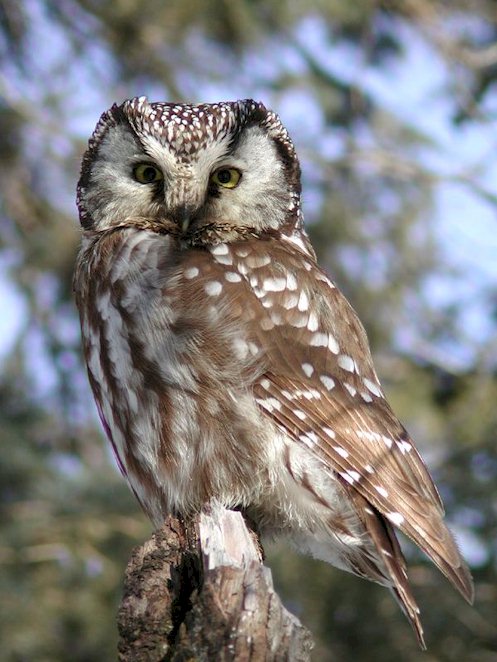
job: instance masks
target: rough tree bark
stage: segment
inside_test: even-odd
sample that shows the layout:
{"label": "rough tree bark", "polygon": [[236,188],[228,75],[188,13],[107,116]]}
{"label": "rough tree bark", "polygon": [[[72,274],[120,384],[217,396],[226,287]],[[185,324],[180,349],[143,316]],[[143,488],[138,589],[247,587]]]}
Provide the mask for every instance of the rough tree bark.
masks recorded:
{"label": "rough tree bark", "polygon": [[273,587],[270,570],[262,564],[261,551],[255,534],[249,532],[241,514],[213,505],[189,521],[172,517],[144,544],[134,550],[126,571],[124,594],[118,617],[120,662],[210,661],[229,662],[285,661],[300,662],[309,660],[312,642],[309,632],[283,606]]}

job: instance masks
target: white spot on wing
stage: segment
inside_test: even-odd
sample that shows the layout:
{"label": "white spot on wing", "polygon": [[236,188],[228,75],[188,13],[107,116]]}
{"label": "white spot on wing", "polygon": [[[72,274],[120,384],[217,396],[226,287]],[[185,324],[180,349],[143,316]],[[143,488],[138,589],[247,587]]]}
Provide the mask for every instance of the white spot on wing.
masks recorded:
{"label": "white spot on wing", "polygon": [[288,310],[292,309],[293,308],[297,305],[298,301],[298,296],[294,293],[285,293],[282,298],[281,302],[284,308]]}
{"label": "white spot on wing", "polygon": [[299,435],[299,439],[303,441],[309,441],[314,445],[318,443],[319,439],[315,432],[311,431],[307,432]]}
{"label": "white spot on wing", "polygon": [[343,369],[349,372],[354,372],[354,362],[352,358],[350,356],[346,355],[340,355],[337,360],[339,366]]}
{"label": "white spot on wing", "polygon": [[259,351],[259,347],[253,342],[248,342],[248,345],[250,353],[255,356],[256,355],[257,355]]}
{"label": "white spot on wing", "polygon": [[337,446],[333,448],[341,457],[346,458],[350,455],[349,454],[347,450],[341,447]]}
{"label": "white spot on wing", "polygon": [[227,245],[223,243],[219,243],[221,244],[214,245],[210,247],[210,250],[211,254],[216,255],[226,255],[229,253],[229,249]]}
{"label": "white spot on wing", "polygon": [[242,278],[239,273],[233,272],[226,272],[225,275],[225,279],[229,282],[236,283],[234,282],[239,282],[243,279]]}
{"label": "white spot on wing", "polygon": [[301,290],[298,303],[298,307],[299,311],[303,312],[308,310],[309,304],[309,300],[305,292]]}
{"label": "white spot on wing", "polygon": [[231,266],[233,263],[232,256],[229,254],[225,254],[227,255],[221,254],[223,255],[215,255],[213,256],[215,260],[218,264],[221,264]]}
{"label": "white spot on wing", "polygon": [[335,383],[334,379],[327,375],[320,375],[320,380],[327,390],[331,390],[335,387]]}
{"label": "white spot on wing", "polygon": [[305,420],[307,418],[306,413],[300,410],[294,410],[294,414],[301,420]]}
{"label": "white spot on wing", "polygon": [[306,375],[306,376],[310,378],[312,375],[314,371],[314,369],[312,365],[308,363],[303,363],[301,367],[302,367],[302,369]]}
{"label": "white spot on wing", "polygon": [[388,496],[388,491],[384,488],[381,486],[375,486],[376,491],[382,496],[385,498],[389,497]]}
{"label": "white spot on wing", "polygon": [[247,342],[241,338],[235,338],[233,342],[233,346],[236,354],[237,354],[238,358],[243,359],[247,356],[249,349]]}
{"label": "white spot on wing", "polygon": [[286,278],[276,277],[274,278],[266,278],[263,282],[262,287],[263,285],[264,290],[269,291],[276,292],[283,291],[286,287]]}
{"label": "white spot on wing", "polygon": [[328,347],[331,352],[335,354],[339,354],[339,346],[337,340],[330,334],[328,334]]}
{"label": "white spot on wing", "polygon": [[271,258],[266,253],[261,255],[251,255],[247,256],[246,260],[246,264],[252,268],[259,268],[267,265],[271,263]]}
{"label": "white spot on wing", "polygon": [[318,318],[314,312],[310,312],[309,317],[307,322],[307,326],[308,330],[313,332],[317,330],[319,326],[318,322]]}
{"label": "white spot on wing", "polygon": [[184,277],[187,279],[192,279],[199,275],[199,269],[196,267],[191,267],[184,270]]}
{"label": "white spot on wing", "polygon": [[299,439],[308,447],[312,449],[315,445],[316,445],[317,441],[314,441],[311,435],[316,435],[314,433],[310,432],[308,433],[304,433],[299,435]]}
{"label": "white spot on wing", "polygon": [[266,409],[271,412],[276,409],[276,410],[280,410],[281,408],[281,402],[275,398],[273,397],[268,397],[270,398],[262,399],[257,399],[256,397],[256,400],[260,405]]}
{"label": "white spot on wing", "polygon": [[209,296],[217,296],[221,293],[223,288],[222,284],[218,281],[210,281],[204,285],[204,288],[206,292]]}
{"label": "white spot on wing", "polygon": [[310,346],[321,346],[326,347],[328,344],[328,334],[326,333],[317,332],[312,335],[310,342]]}
{"label": "white spot on wing", "polygon": [[357,481],[360,479],[360,474],[354,471],[347,471],[345,472],[340,472],[339,475],[347,482],[352,485]]}
{"label": "white spot on wing", "polygon": [[408,442],[403,440],[401,441],[397,441],[396,443],[399,449],[402,453],[403,454],[410,452],[412,449],[412,445]]}
{"label": "white spot on wing", "polygon": [[319,272],[316,275],[316,279],[321,281],[325,283],[331,288],[335,288],[334,284],[333,284],[327,276]]}
{"label": "white spot on wing", "polygon": [[392,438],[382,435],[382,441],[386,444],[388,448],[391,448],[393,444],[393,442]]}
{"label": "white spot on wing", "polygon": [[289,235],[282,234],[282,239],[289,242],[290,242],[294,244],[299,247],[302,251],[308,253],[308,250],[300,236],[294,232],[293,234]]}
{"label": "white spot on wing", "polygon": [[246,258],[249,254],[250,252],[248,248],[244,247],[240,247],[236,249],[236,253],[239,257]]}
{"label": "white spot on wing", "polygon": [[355,396],[357,392],[356,388],[352,385],[346,382],[343,385],[345,389],[349,392],[352,397],[354,397]]}
{"label": "white spot on wing", "polygon": [[382,394],[380,389],[375,383],[370,380],[366,378],[363,380],[364,384],[369,391],[378,397],[382,397]]}
{"label": "white spot on wing", "polygon": [[388,512],[390,513],[385,513],[385,517],[396,526],[401,526],[404,521],[404,516],[398,512]]}
{"label": "white spot on wing", "polygon": [[291,325],[296,328],[301,328],[305,327],[307,323],[307,319],[305,315],[304,316],[303,314],[298,317],[293,318],[291,322]]}
{"label": "white spot on wing", "polygon": [[286,276],[286,286],[288,290],[293,291],[297,290],[298,284],[297,286],[297,281],[295,277],[292,273],[288,272]]}
{"label": "white spot on wing", "polygon": [[265,317],[260,320],[260,326],[264,331],[268,331],[274,328],[275,324],[272,319]]}

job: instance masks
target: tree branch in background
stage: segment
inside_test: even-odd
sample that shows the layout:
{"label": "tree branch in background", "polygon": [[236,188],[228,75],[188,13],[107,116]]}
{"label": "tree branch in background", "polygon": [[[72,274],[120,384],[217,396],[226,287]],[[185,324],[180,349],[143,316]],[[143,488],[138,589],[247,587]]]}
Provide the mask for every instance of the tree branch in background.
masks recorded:
{"label": "tree branch in background", "polygon": [[213,505],[194,518],[187,521],[172,517],[145,543],[134,551],[126,571],[124,594],[118,617],[120,637],[119,646],[119,662],[158,662],[162,660],[227,660],[298,662],[309,660],[312,643],[309,632],[283,606],[273,587],[270,570],[263,565],[256,535],[248,530],[241,514]]}

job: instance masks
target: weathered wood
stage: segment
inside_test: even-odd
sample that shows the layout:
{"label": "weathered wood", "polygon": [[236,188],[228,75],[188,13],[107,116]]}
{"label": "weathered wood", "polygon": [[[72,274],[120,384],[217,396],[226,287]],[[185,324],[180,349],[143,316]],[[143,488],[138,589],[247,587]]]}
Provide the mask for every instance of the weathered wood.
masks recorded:
{"label": "weathered wood", "polygon": [[309,660],[312,643],[309,632],[283,606],[273,587],[270,570],[262,564],[261,552],[256,535],[248,530],[241,514],[213,505],[188,522],[170,516],[162,528],[147,542],[134,550],[126,571],[124,594],[119,613],[119,658],[120,662],[199,661],[239,662],[276,661],[303,662]]}

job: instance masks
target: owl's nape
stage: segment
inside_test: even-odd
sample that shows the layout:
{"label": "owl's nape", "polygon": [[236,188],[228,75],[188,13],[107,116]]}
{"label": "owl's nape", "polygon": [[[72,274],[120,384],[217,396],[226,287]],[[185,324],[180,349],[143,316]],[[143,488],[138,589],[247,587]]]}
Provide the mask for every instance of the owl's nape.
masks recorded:
{"label": "owl's nape", "polygon": [[443,509],[438,493],[410,437],[388,405],[374,369],[365,332],[351,306],[319,267],[302,223],[299,164],[291,139],[276,115],[254,100],[197,105],[150,103],[143,96],[113,107],[101,117],[84,158],[77,197],[84,234],[75,274],[75,288],[89,378],[102,422],[124,476],[154,524],[159,527],[168,513],[191,514],[214,498],[228,507],[241,507],[264,534],[284,534],[302,551],[392,589],[424,646],[418,608],[411,591],[395,528],[400,529],[421,547],[466,599],[473,600],[471,576],[443,519]]}

